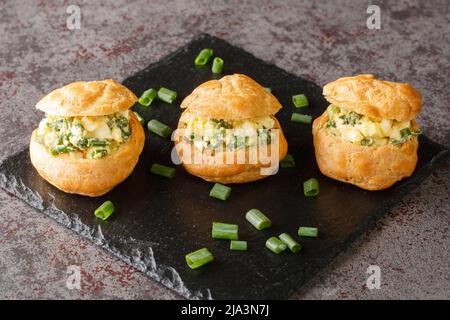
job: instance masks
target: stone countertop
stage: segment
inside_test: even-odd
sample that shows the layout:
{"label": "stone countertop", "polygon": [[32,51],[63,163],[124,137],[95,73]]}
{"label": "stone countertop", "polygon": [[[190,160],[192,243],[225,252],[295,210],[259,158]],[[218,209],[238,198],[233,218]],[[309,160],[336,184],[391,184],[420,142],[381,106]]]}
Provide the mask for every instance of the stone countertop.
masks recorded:
{"label": "stone countertop", "polygon": [[[36,101],[51,90],[73,81],[111,78],[122,80],[185,44],[197,33],[206,32],[224,39],[279,67],[322,85],[341,76],[369,72],[386,79],[409,82],[423,93],[424,107],[419,119],[425,135],[449,147],[450,139],[449,89],[450,85],[450,44],[449,37],[450,14],[448,1],[378,1],[381,11],[381,30],[369,30],[366,26],[367,8],[372,1],[219,1],[169,1],[165,0],[141,1],[27,1],[2,1],[0,16],[0,160],[24,147],[42,115],[33,108]],[[446,161],[420,186],[395,206],[373,229],[362,236],[305,287],[293,295],[293,299],[378,298],[450,298],[450,161]],[[57,224],[7,193],[0,190],[0,298],[75,298],[120,298],[175,299],[180,297],[74,233]],[[368,265],[380,265],[382,277],[380,290],[370,290],[365,287]],[[68,30],[66,7],[77,3],[81,10],[81,30]],[[71,265],[81,266],[81,290],[66,288],[67,267]]]}

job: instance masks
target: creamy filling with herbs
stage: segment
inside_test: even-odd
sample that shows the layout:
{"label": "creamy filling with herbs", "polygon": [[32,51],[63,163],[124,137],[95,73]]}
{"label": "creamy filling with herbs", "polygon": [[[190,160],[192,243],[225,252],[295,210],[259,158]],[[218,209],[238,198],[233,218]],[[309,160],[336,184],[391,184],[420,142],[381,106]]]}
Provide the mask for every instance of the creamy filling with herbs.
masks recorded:
{"label": "creamy filling with herbs", "polygon": [[420,131],[413,130],[411,121],[405,121],[401,122],[395,120],[383,119],[379,121],[358,113],[340,108],[334,105],[330,105],[327,109],[328,119],[326,126],[333,135],[339,136],[348,141],[366,146],[380,146],[389,144],[396,145],[400,145],[404,143],[412,137],[420,134]]}
{"label": "creamy filling with herbs", "polygon": [[183,135],[186,140],[194,144],[196,148],[202,151],[209,149],[234,150],[242,148],[246,148],[264,144],[270,144],[271,140],[271,130],[275,127],[275,122],[273,118],[269,116],[240,120],[232,121],[220,119],[204,119],[193,116],[185,122],[186,127]]}
{"label": "creamy filling with herbs", "polygon": [[91,117],[86,116],[80,117],[63,117],[47,115],[44,119],[42,119],[37,130],[36,141],[48,148],[49,152],[54,155],[65,155],[76,158],[85,158],[96,159],[104,157],[110,154],[116,150],[129,139],[131,132],[129,121],[129,110],[116,113],[110,115]]}

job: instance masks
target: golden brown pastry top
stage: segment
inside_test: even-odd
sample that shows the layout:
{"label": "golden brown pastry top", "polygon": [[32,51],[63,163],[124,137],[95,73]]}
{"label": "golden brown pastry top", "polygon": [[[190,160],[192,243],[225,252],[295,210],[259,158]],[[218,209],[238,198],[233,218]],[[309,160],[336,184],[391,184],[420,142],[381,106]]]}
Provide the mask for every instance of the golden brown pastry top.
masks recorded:
{"label": "golden brown pastry top", "polygon": [[75,116],[95,116],[106,115],[126,110],[132,106],[137,101],[137,97],[129,89],[113,80],[110,79],[101,81],[77,82],[71,83],[61,88],[54,90],[43,98],[37,103],[36,108],[41,110],[51,115],[68,117]]}
{"label": "golden brown pastry top", "polygon": [[235,120],[253,118],[276,114],[282,107],[278,100],[262,86],[249,77],[242,74],[235,74],[222,77],[220,80],[214,80],[208,81],[200,85],[188,96],[182,101],[181,108],[187,108],[191,113],[203,118],[211,118]]}
{"label": "golden brown pastry top", "polygon": [[414,119],[421,110],[422,100],[421,94],[410,85],[406,83],[400,83],[385,81],[377,79],[372,74],[362,74],[356,76],[340,78],[324,86],[323,93],[326,99],[331,103],[339,107],[363,114],[378,120],[383,119],[388,119],[400,121],[405,121]]}

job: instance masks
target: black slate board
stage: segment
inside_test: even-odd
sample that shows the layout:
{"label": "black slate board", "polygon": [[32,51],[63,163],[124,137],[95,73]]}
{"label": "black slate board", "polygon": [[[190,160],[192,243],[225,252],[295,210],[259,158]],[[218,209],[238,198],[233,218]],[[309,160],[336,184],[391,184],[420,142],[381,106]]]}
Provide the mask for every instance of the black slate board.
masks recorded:
{"label": "black slate board", "polygon": [[[224,74],[243,73],[252,77],[264,86],[271,87],[284,107],[277,116],[282,125],[289,144],[289,151],[298,162],[295,169],[281,169],[277,175],[258,182],[234,186],[230,200],[225,203],[207,196],[212,185],[188,174],[179,166],[174,179],[166,179],[149,174],[149,166],[155,162],[170,165],[171,142],[148,133],[144,151],[134,172],[127,180],[105,196],[95,199],[63,193],[41,179],[31,165],[27,149],[6,159],[0,166],[0,186],[67,227],[89,239],[168,287],[189,298],[232,298],[236,299],[285,298],[298,289],[359,235],[368,229],[402,197],[430,174],[440,160],[449,155],[449,149],[435,143],[424,136],[420,136],[419,163],[413,176],[382,192],[370,192],[326,178],[319,172],[314,159],[310,126],[293,123],[289,120],[293,109],[291,95],[304,92],[309,98],[311,107],[301,110],[317,118],[327,106],[319,86],[264,62],[222,40],[203,34],[179,50],[124,81],[125,85],[139,96],[146,88],[164,86],[178,91],[179,97],[174,106],[158,102],[150,110],[140,106],[133,107],[147,119],[156,118],[175,128],[180,114],[179,102],[199,84],[212,78],[210,66],[197,70],[192,61],[201,48],[210,47],[225,61]],[[264,248],[264,242],[269,236],[287,232],[296,237],[297,227],[302,226],[319,226],[321,236],[316,239],[301,239],[304,249],[298,254],[286,253],[276,256]],[[212,220],[239,224],[241,238],[249,241],[249,252],[230,252],[228,241],[214,241],[210,236]],[[190,270],[184,260],[185,254],[202,247],[208,247],[215,256],[215,262],[197,270]],[[245,221],[244,215],[249,208],[258,208],[272,219],[274,227],[262,232],[257,231]],[[106,199],[111,199],[119,210],[105,223],[92,216],[94,209]],[[316,176],[320,183],[320,196],[306,199],[302,192],[302,181]]]}

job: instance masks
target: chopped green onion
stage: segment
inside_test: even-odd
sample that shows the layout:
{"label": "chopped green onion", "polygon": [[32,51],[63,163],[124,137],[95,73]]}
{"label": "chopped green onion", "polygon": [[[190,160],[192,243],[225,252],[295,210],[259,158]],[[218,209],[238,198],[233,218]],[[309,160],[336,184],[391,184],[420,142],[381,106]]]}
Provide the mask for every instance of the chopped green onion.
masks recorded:
{"label": "chopped green onion", "polygon": [[169,167],[155,163],[154,163],[151,168],[151,173],[162,176],[168,178],[173,178],[175,174],[175,168]]}
{"label": "chopped green onion", "polygon": [[257,209],[252,209],[247,212],[245,217],[247,221],[251,223],[257,230],[261,230],[270,227],[272,224],[269,218],[262,213],[262,212]]}
{"label": "chopped green onion", "polygon": [[212,71],[213,73],[218,74],[222,73],[224,61],[219,57],[215,57],[213,60]]}
{"label": "chopped green onion", "polygon": [[107,150],[103,149],[95,149],[97,150],[93,150],[90,154],[90,157],[95,159],[99,159],[107,155]]}
{"label": "chopped green onion", "polygon": [[401,138],[399,139],[391,139],[390,142],[394,145],[400,145],[404,143],[412,136],[417,136],[421,134],[421,133],[420,129],[416,131],[412,130],[409,128],[404,128],[400,130]]}
{"label": "chopped green onion", "polygon": [[231,241],[230,242],[230,250],[239,251],[247,251],[247,241],[243,241],[233,240]]}
{"label": "chopped green onion", "polygon": [[374,143],[374,139],[371,137],[364,137],[360,142],[361,145],[366,146],[372,146]]}
{"label": "chopped green onion", "polygon": [[290,235],[286,233],[283,233],[279,235],[279,239],[286,244],[291,251],[295,253],[299,252],[301,249],[302,248],[300,244],[293,239]]}
{"label": "chopped green onion", "polygon": [[78,143],[76,143],[78,147],[83,148],[87,148],[89,145],[89,140],[85,138],[81,138],[76,142]]}
{"label": "chopped green onion", "polygon": [[172,131],[172,129],[168,126],[155,119],[153,119],[149,121],[147,125],[148,130],[164,138],[165,138],[171,135]]}
{"label": "chopped green onion", "polygon": [[164,87],[161,87],[157,93],[157,98],[162,101],[167,103],[171,104],[176,100],[177,96],[177,92],[171,90]]}
{"label": "chopped green onion", "polygon": [[57,146],[51,149],[51,154],[55,156],[64,153],[68,153],[74,150],[73,149],[73,148],[62,145],[58,146]]}
{"label": "chopped green onion", "polygon": [[230,187],[217,183],[215,183],[209,194],[210,197],[216,198],[222,200],[226,200],[230,197],[232,189]]}
{"label": "chopped green onion", "polygon": [[318,179],[312,178],[303,183],[304,195],[307,196],[315,196],[319,194],[319,184],[317,180]]}
{"label": "chopped green onion", "polygon": [[328,120],[327,125],[326,123],[326,128],[336,128],[336,124],[334,120]]}
{"label": "chopped green onion", "polygon": [[280,162],[281,167],[284,168],[288,168],[295,167],[296,165],[294,157],[290,154],[287,154],[284,159]]}
{"label": "chopped green onion", "polygon": [[412,135],[412,133],[410,129],[408,128],[404,128],[400,130],[401,137],[403,138],[407,138]]}
{"label": "chopped green onion", "polygon": [[306,124],[311,124],[312,120],[312,116],[308,115],[301,114],[297,113],[293,113],[291,117],[291,121]]}
{"label": "chopped green onion", "polygon": [[205,48],[204,50],[203,48],[195,59],[195,65],[200,66],[202,66],[206,64],[211,56],[213,55],[213,50],[209,48]]}
{"label": "chopped green onion", "polygon": [[146,106],[150,106],[154,99],[157,95],[157,91],[155,89],[151,88],[147,90],[141,95],[141,96],[138,101],[141,105]]}
{"label": "chopped green onion", "polygon": [[145,123],[145,120],[139,113],[135,112],[134,113],[136,116],[138,120],[141,124],[142,125],[146,124]]}
{"label": "chopped green onion", "polygon": [[394,145],[400,145],[404,143],[406,141],[403,139],[391,139],[390,142]]}
{"label": "chopped green onion", "polygon": [[185,256],[186,261],[188,265],[191,269],[195,269],[204,265],[214,260],[212,253],[206,248],[203,248],[191,253],[190,253]]}
{"label": "chopped green onion", "polygon": [[270,237],[266,242],[265,244],[266,248],[267,248],[276,254],[278,254],[286,250],[287,249],[287,245],[280,240],[279,238],[275,237]]}
{"label": "chopped green onion", "polygon": [[312,227],[300,227],[298,230],[298,235],[302,237],[317,237],[318,235],[318,228]]}
{"label": "chopped green onion", "polygon": [[268,87],[265,87],[266,90],[270,93],[272,93],[272,88]]}
{"label": "chopped green onion", "polygon": [[96,147],[100,147],[105,146],[109,143],[108,142],[104,140],[93,139],[89,139],[89,145]]}
{"label": "chopped green onion", "polygon": [[309,106],[309,102],[307,97],[303,94],[300,94],[292,96],[292,100],[296,108],[300,108]]}
{"label": "chopped green onion", "polygon": [[217,222],[213,222],[212,227],[212,238],[215,239],[238,240],[238,225],[234,224],[229,224]]}
{"label": "chopped green onion", "polygon": [[99,207],[94,211],[94,215],[99,218],[103,220],[105,220],[115,211],[115,207],[113,203],[109,200],[105,202]]}

